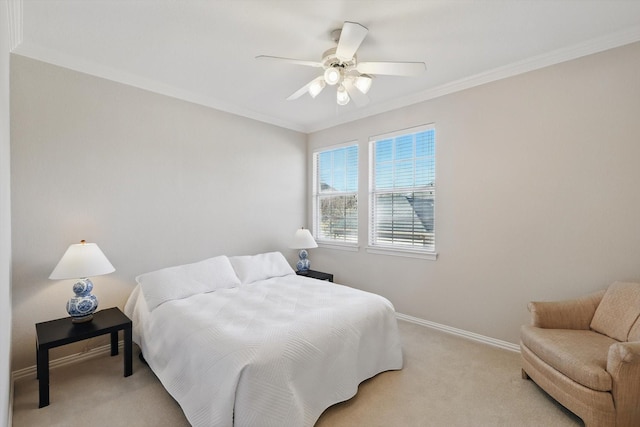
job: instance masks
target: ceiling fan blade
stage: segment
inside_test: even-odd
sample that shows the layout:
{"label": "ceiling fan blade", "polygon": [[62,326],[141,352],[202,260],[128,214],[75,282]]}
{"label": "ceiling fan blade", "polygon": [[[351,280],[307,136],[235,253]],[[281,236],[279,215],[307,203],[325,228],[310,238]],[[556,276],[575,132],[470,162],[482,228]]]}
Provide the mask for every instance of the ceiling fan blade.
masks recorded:
{"label": "ceiling fan blade", "polygon": [[346,79],[343,81],[343,85],[350,97],[359,108],[369,103],[369,97],[363,93],[356,87],[351,79]]}
{"label": "ceiling fan blade", "polygon": [[408,76],[412,76],[422,74],[426,69],[426,64],[422,62],[362,62],[357,64],[357,71],[363,74],[385,75]]}
{"label": "ceiling fan blade", "polygon": [[323,75],[315,78],[305,85],[299,89],[287,98],[285,99],[289,101],[294,100],[298,98],[306,93],[308,93],[310,86],[315,82],[324,79]]}
{"label": "ceiling fan blade", "polygon": [[345,21],[342,28],[336,51],[336,57],[342,61],[350,61],[354,56],[357,50],[368,33],[368,29],[360,24],[353,22]]}
{"label": "ceiling fan blade", "polygon": [[301,60],[288,58],[279,57],[263,55],[255,56],[255,59],[262,60],[267,60],[290,63],[298,65],[308,66],[315,67],[323,67],[323,64],[321,62]]}

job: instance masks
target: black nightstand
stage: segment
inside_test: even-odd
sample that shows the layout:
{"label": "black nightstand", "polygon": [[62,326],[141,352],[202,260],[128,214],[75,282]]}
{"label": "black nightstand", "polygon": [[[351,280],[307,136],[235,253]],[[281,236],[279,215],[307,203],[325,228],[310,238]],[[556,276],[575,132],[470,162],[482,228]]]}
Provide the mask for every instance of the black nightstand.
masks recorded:
{"label": "black nightstand", "polygon": [[296,274],[302,276],[308,277],[320,280],[324,280],[326,281],[333,282],[333,274],[312,270],[307,270],[305,271],[296,271]]}
{"label": "black nightstand", "polygon": [[49,405],[49,349],[109,333],[111,334],[111,356],[118,355],[118,330],[124,330],[124,377],[132,375],[132,321],[117,308],[110,308],[95,312],[92,321],[83,323],[72,323],[70,317],[44,322],[36,324],[37,376],[39,383],[39,408]]}

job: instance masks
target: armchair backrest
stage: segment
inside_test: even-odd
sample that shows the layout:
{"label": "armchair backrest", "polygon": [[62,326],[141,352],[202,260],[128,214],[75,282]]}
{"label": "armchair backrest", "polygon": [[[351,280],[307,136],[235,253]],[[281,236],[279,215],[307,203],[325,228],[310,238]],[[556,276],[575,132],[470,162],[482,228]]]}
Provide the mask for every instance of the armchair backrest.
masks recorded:
{"label": "armchair backrest", "polygon": [[640,283],[624,282],[616,282],[609,286],[596,310],[590,325],[591,329],[622,342],[640,340],[640,292]]}

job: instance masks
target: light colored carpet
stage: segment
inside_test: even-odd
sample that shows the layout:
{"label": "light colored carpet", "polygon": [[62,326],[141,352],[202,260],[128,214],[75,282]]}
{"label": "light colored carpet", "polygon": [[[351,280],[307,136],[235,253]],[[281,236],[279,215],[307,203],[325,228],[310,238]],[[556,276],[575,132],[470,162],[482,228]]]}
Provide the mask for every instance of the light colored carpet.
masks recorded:
{"label": "light colored carpet", "polygon": [[[521,379],[519,354],[437,331],[415,324],[398,321],[403,343],[405,366],[401,371],[385,372],[361,384],[357,395],[351,400],[329,407],[318,421],[316,427],[379,426],[523,426],[568,427],[583,426],[581,420],[555,402],[531,381]],[[36,378],[25,378],[15,382],[13,427],[52,426],[68,427],[93,426],[163,426],[180,427],[189,425],[179,406],[168,394],[148,367],[138,360],[136,348],[134,359],[134,374],[123,378],[122,356],[111,357],[107,355],[75,364],[52,369],[50,376],[51,405],[38,409],[38,384]]]}

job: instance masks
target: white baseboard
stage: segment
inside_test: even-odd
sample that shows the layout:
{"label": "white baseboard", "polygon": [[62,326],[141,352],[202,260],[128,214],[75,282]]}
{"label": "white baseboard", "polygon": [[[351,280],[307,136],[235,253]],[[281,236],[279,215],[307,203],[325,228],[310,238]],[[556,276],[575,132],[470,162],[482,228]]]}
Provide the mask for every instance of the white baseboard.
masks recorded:
{"label": "white baseboard", "polygon": [[[456,328],[440,324],[423,319],[407,315],[400,313],[396,313],[396,317],[401,320],[427,327],[480,342],[504,349],[516,352],[520,352],[519,345]],[[50,369],[55,367],[68,365],[101,356],[110,352],[110,343],[87,351],[63,357],[50,361],[49,365]],[[26,377],[36,377],[36,365],[11,372],[10,384],[11,382],[10,398],[12,398],[13,392],[13,382]],[[119,341],[119,351],[123,351],[123,341]]]}
{"label": "white baseboard", "polygon": [[[94,348],[88,351],[66,356],[49,361],[49,367],[50,369],[61,366],[63,366],[91,359],[101,356],[105,354],[110,354],[111,347],[109,344]],[[22,378],[31,377],[35,379],[37,369],[35,365],[18,370],[11,373],[11,383],[12,385],[11,390],[13,390],[13,382]],[[123,351],[124,347],[123,341],[119,341],[118,346],[119,352]]]}
{"label": "white baseboard", "polygon": [[[399,313],[395,313],[398,319],[430,328],[490,345],[511,351],[520,352],[519,345],[485,336],[464,330],[440,324],[423,319]],[[63,357],[50,361],[49,368],[63,366],[95,358],[110,353],[110,343],[87,351]],[[9,405],[10,410],[9,417],[9,425],[11,425],[14,393],[14,382],[22,378],[31,377],[35,379],[37,370],[35,365],[12,372],[10,380]],[[119,341],[119,351],[123,351],[123,341]]]}
{"label": "white baseboard", "polygon": [[451,327],[400,313],[396,313],[397,319],[424,326],[451,334],[494,346],[511,351],[520,353],[520,349],[519,345],[508,342],[485,336],[464,330]]}

